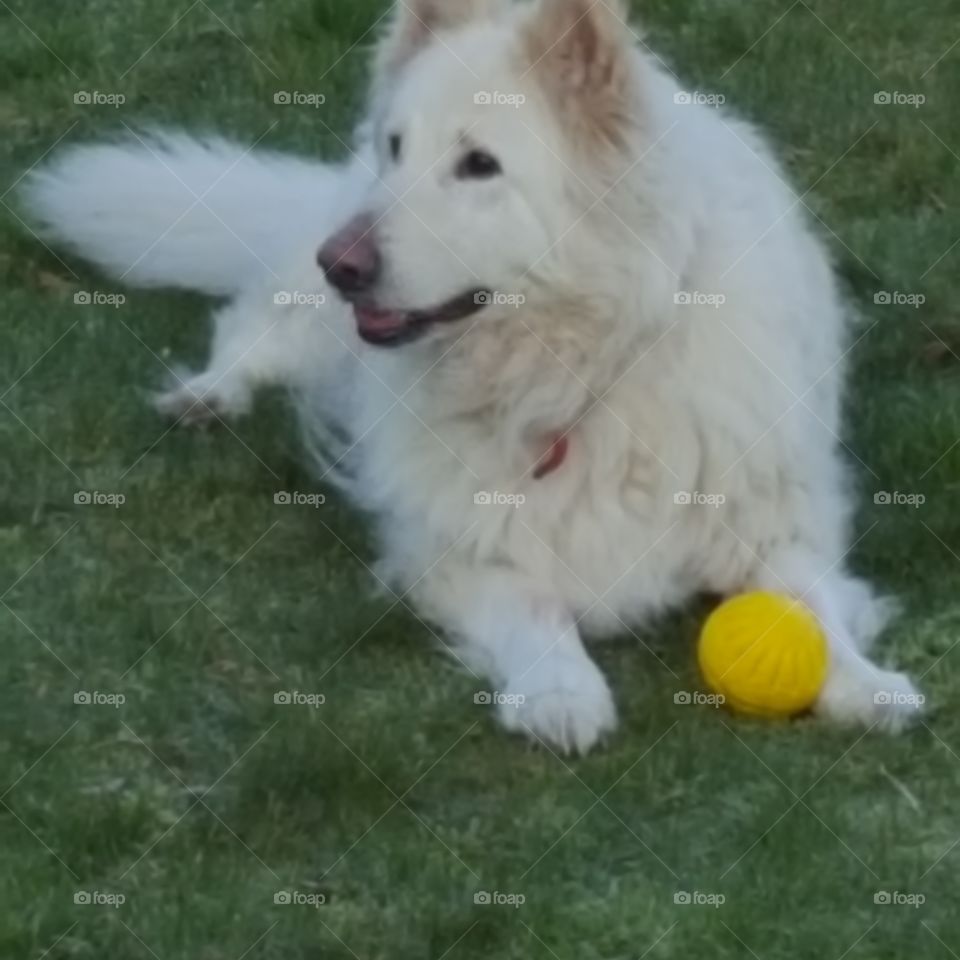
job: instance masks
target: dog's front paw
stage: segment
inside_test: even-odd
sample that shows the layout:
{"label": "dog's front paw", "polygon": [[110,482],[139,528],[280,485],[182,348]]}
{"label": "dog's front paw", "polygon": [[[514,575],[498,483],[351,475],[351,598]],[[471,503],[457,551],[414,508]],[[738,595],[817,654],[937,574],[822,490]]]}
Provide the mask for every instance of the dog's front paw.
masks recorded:
{"label": "dog's front paw", "polygon": [[507,729],[543,741],[565,753],[575,752],[584,754],[606,733],[616,727],[616,712],[612,695],[603,676],[594,664],[587,658],[548,657],[509,684],[498,706],[499,719]]}
{"label": "dog's front paw", "polygon": [[176,420],[179,424],[189,426],[204,426],[217,419],[233,417],[248,412],[250,405],[249,392],[241,388],[228,376],[213,381],[209,374],[193,374],[186,371],[177,371],[172,375],[170,388],[153,395],[153,406],[161,414]]}
{"label": "dog's front paw", "polygon": [[874,727],[891,732],[898,732],[916,720],[920,715],[925,699],[907,675],[899,672],[876,669],[865,670],[857,666],[843,666],[833,669],[829,675],[816,705],[816,711],[834,722]]}

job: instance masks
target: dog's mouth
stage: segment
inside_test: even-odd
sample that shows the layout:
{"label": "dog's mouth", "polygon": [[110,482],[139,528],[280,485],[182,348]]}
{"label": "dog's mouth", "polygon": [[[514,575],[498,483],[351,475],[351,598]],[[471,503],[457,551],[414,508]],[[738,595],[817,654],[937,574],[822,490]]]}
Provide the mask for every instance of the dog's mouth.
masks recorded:
{"label": "dog's mouth", "polygon": [[360,298],[352,300],[359,336],[367,343],[379,346],[397,346],[417,340],[438,324],[451,323],[468,317],[482,309],[490,302],[490,293],[482,289],[474,289],[458,295],[435,308],[427,310],[401,310],[384,308]]}

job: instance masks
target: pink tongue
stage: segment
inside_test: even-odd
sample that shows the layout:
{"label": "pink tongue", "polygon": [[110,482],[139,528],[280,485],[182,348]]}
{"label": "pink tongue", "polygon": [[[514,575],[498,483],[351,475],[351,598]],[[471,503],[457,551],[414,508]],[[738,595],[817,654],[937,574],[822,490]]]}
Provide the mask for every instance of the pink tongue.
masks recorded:
{"label": "pink tongue", "polygon": [[406,319],[406,315],[403,311],[393,310],[381,310],[364,306],[356,305],[354,308],[358,329],[377,332],[390,331],[404,326]]}

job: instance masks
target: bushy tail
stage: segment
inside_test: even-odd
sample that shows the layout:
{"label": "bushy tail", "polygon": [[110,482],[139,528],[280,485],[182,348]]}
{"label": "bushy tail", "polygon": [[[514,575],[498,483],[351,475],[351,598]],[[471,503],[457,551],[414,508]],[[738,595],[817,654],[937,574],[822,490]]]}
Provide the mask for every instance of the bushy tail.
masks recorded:
{"label": "bushy tail", "polygon": [[219,295],[234,293],[253,272],[276,271],[294,243],[320,243],[347,215],[347,205],[360,189],[351,182],[364,177],[359,163],[349,167],[321,164],[267,152],[255,152],[221,139],[194,139],[184,134],[156,132],[122,142],[78,146],[66,150],[52,163],[29,176],[23,192],[27,209],[40,234],[132,285],[180,287]]}

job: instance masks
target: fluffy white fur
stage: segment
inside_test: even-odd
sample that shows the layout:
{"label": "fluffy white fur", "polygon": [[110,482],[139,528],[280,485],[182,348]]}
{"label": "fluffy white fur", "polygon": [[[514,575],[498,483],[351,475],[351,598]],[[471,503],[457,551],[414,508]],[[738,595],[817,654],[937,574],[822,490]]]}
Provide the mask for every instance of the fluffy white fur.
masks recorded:
{"label": "fluffy white fur", "polygon": [[[885,621],[885,605],[848,571],[850,497],[837,441],[847,321],[829,263],[769,151],[752,127],[710,106],[678,102],[676,81],[636,45],[615,4],[562,0],[513,5],[495,0],[406,0],[378,48],[367,139],[349,165],[334,167],[160,133],[135,142],[74,148],[31,180],[27,196],[36,218],[56,240],[132,283],[189,287],[232,298],[217,314],[211,365],[160,398],[160,409],[178,416],[243,412],[260,381],[293,386],[304,425],[334,478],[375,518],[383,553],[377,572],[442,628],[459,658],[508,697],[498,709],[505,725],[566,749],[586,750],[616,725],[613,696],[581,638],[622,632],[704,590],[724,594],[764,587],[801,597],[818,615],[829,637],[832,665],[816,710],[832,719],[897,729],[918,709],[908,677],[873,665],[863,653]],[[328,287],[314,260],[319,242],[357,211],[371,215],[384,268],[375,294],[382,306],[419,311],[479,286],[524,299],[521,306],[495,304],[399,348],[368,346],[358,338],[351,309]],[[481,182],[453,175],[460,155],[475,144],[499,159],[504,174]],[[569,454],[557,469],[537,480],[532,469],[561,431],[569,437]],[[524,96],[521,106],[475,103],[479,90]],[[524,497],[522,505],[474,503],[480,491]],[[723,498],[723,504],[676,502],[681,491]],[[393,134],[404,144],[396,161],[387,146]]]}

